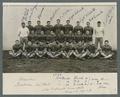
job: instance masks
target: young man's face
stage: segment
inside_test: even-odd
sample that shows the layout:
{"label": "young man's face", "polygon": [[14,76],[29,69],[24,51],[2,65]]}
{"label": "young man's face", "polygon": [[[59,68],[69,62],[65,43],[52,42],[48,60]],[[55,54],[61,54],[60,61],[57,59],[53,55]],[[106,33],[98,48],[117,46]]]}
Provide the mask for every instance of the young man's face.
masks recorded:
{"label": "young man's face", "polygon": [[29,40],[28,45],[32,45],[32,41],[31,43]]}
{"label": "young man's face", "polygon": [[50,25],[50,22],[47,22],[47,25]]}
{"label": "young man's face", "polygon": [[57,20],[57,24],[60,24],[60,20]]}
{"label": "young man's face", "polygon": [[77,22],[78,27],[80,24],[80,22]]}
{"label": "young man's face", "polygon": [[15,44],[19,44],[21,43],[17,40],[16,42],[15,40]]}
{"label": "young man's face", "polygon": [[87,22],[86,25],[89,26],[90,26],[90,22]]}
{"label": "young man's face", "polygon": [[69,24],[70,24],[70,21],[67,20],[66,23]]}
{"label": "young man's face", "polygon": [[110,42],[105,42],[105,45],[108,45],[109,43]]}
{"label": "young man's face", "polygon": [[37,25],[40,25],[40,21],[37,21]]}
{"label": "young man's face", "polygon": [[97,23],[97,26],[100,27],[101,25],[101,23]]}
{"label": "young man's face", "polygon": [[31,21],[28,21],[28,25],[31,25]]}
{"label": "young man's face", "polygon": [[22,27],[24,28],[25,27],[25,23],[22,23]]}

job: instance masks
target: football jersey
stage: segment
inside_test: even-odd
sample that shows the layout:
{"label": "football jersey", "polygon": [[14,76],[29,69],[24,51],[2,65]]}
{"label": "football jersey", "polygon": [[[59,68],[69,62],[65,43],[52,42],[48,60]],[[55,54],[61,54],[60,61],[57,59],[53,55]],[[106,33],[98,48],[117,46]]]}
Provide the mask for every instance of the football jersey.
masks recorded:
{"label": "football jersey", "polygon": [[83,27],[81,26],[75,26],[74,29],[74,33],[77,34],[78,32],[79,30],[81,35],[82,33],[83,35]]}
{"label": "football jersey", "polygon": [[27,27],[29,30],[30,34],[32,33],[30,32],[34,30],[34,27],[31,25],[29,25]]}
{"label": "football jersey", "polygon": [[84,48],[82,44],[80,46],[79,43],[76,47],[77,50],[80,54],[84,49]]}
{"label": "football jersey", "polygon": [[73,31],[73,26],[69,24],[65,24],[67,25],[64,25],[64,32],[65,34],[69,34],[69,31]]}
{"label": "football jersey", "polygon": [[54,30],[55,34],[60,34],[61,32],[62,30],[63,32],[63,25],[61,24],[57,24],[54,26]]}
{"label": "football jersey", "polygon": [[89,33],[88,35],[93,35],[93,28],[89,26],[85,26],[87,27],[84,27],[84,34],[87,34],[87,30]]}
{"label": "football jersey", "polygon": [[42,25],[37,25],[33,28],[35,29],[35,34],[39,34],[37,35],[41,34],[41,31],[44,31],[44,26]]}
{"label": "football jersey", "polygon": [[21,48],[24,47],[20,44],[17,44],[13,45],[13,49],[15,53],[16,52],[23,49]]}
{"label": "football jersey", "polygon": [[25,49],[28,53],[33,51],[34,49],[32,45],[27,45],[26,44]]}
{"label": "football jersey", "polygon": [[53,31],[53,26],[51,25],[46,25],[45,28],[45,34],[50,34],[51,31]]}
{"label": "football jersey", "polygon": [[102,45],[102,50],[106,52],[112,51],[112,47],[109,45],[104,45],[103,47]]}
{"label": "football jersey", "polygon": [[92,53],[95,53],[96,49],[97,49],[95,45],[93,43],[92,45],[88,45],[87,49]]}

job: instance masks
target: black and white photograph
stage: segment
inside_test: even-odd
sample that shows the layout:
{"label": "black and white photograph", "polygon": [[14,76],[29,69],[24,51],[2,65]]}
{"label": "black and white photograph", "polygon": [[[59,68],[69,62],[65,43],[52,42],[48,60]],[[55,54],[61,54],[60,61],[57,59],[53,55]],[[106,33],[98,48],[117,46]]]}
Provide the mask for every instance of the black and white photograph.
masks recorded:
{"label": "black and white photograph", "polygon": [[44,3],[40,2],[36,3],[16,3],[3,3],[3,66],[3,94],[6,95],[69,95],[108,95],[112,94],[116,95],[118,93],[117,84],[117,36],[117,2],[92,2],[64,3]]}
{"label": "black and white photograph", "polygon": [[6,73],[88,73],[111,72],[117,72],[117,64],[116,60],[117,52],[117,22],[116,4],[101,5],[103,4],[84,4],[80,3],[76,4],[72,4],[67,3],[63,5],[61,4],[44,4],[40,3],[28,4],[21,3],[19,4],[3,4],[3,65],[3,72]]}

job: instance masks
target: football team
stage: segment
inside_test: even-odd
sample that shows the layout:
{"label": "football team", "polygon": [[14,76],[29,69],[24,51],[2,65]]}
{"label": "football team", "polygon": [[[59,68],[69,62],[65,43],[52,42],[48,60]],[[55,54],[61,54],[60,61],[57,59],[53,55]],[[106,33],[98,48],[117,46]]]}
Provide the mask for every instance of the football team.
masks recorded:
{"label": "football team", "polygon": [[[76,22],[76,26],[74,27],[70,24],[70,20],[66,20],[66,25],[62,25],[60,22],[60,19],[57,19],[56,23],[57,24],[53,26],[50,21],[47,21],[45,26],[44,27],[38,19],[37,24],[37,25],[33,27],[31,21],[28,21],[28,25],[26,26],[25,22],[23,22],[21,23],[21,27],[18,32],[19,32],[18,36],[20,39],[21,40],[16,40],[14,45],[13,46],[11,51],[8,53],[14,57],[19,57],[23,56],[27,58],[31,58],[35,57],[42,58],[74,58],[78,59],[93,58],[97,58],[100,56],[101,56],[106,59],[108,59],[112,58],[113,54],[112,48],[110,45],[108,40],[105,40],[103,44],[104,27],[101,27],[101,21],[98,21],[97,24],[98,27],[95,29],[94,28],[90,26],[90,22],[87,22],[85,27],[83,27],[81,26],[79,21]],[[95,44],[93,44],[93,36],[95,30],[95,36],[96,36],[95,40]],[[100,48],[98,45],[100,42]]]}

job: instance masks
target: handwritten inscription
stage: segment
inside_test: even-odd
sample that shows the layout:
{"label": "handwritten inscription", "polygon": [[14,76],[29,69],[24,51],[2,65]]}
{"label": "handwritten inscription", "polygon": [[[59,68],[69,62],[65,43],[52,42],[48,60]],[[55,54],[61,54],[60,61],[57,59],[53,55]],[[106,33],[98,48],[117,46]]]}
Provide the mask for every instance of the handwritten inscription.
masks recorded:
{"label": "handwritten inscription", "polygon": [[[74,16],[79,16],[79,18],[80,22],[84,23],[86,20],[90,22],[91,22],[96,19],[100,17],[99,16],[103,15],[104,14],[105,20],[104,22],[103,20],[103,23],[104,25],[109,24],[112,22],[114,16],[113,11],[114,13],[114,7],[109,8],[107,12],[107,13],[103,13],[105,12],[102,10],[97,10],[99,9],[92,7],[94,8],[90,8],[88,11],[85,6],[80,7],[82,8],[76,9],[71,9],[71,8],[63,10],[63,12],[59,10],[61,10],[63,9],[59,7],[57,8],[53,11],[52,12],[51,10],[52,14],[49,19],[51,20],[49,21],[52,21],[57,18],[54,17],[58,16],[59,13],[59,19],[63,19],[67,17],[69,18],[67,19],[72,20],[76,17]],[[23,21],[31,20],[32,16],[35,15],[33,16],[37,15],[38,19],[41,19],[42,15],[43,17],[43,12],[46,12],[47,11],[47,7],[44,6],[39,6],[37,4],[36,5],[29,9],[27,8],[26,7],[23,15],[22,20]],[[39,14],[34,14],[34,10],[35,12],[36,10],[38,11],[37,13]],[[37,10],[38,8],[38,7],[40,8],[41,7],[41,10],[39,10],[41,11]],[[68,17],[69,13],[71,15]],[[46,11],[45,9],[46,7]],[[72,11],[72,15],[71,13]]]}
{"label": "handwritten inscription", "polygon": [[113,15],[112,13],[114,12],[114,7],[111,7],[108,11],[106,15],[106,24],[110,24],[113,18],[114,13]]}
{"label": "handwritten inscription", "polygon": [[34,87],[38,87],[42,89],[40,90],[44,92],[57,91],[63,91],[65,93],[83,92],[91,92],[95,90],[91,88],[94,87],[99,90],[100,89],[104,89],[109,87],[107,86],[111,85],[108,83],[108,79],[103,77],[90,77],[89,75],[89,77],[76,74],[77,75],[68,76],[61,73],[56,74],[56,73],[52,75],[50,79],[52,78],[52,82],[51,80],[39,80],[38,82],[37,78],[27,77],[21,77],[16,81],[15,86],[16,87],[32,87],[30,86]]}

